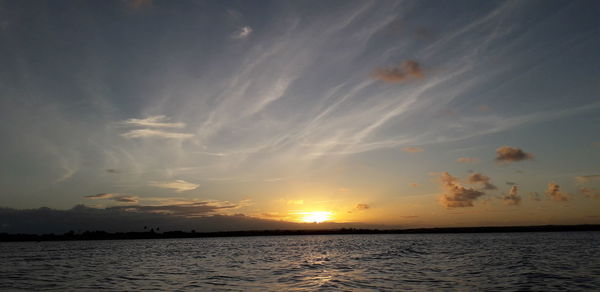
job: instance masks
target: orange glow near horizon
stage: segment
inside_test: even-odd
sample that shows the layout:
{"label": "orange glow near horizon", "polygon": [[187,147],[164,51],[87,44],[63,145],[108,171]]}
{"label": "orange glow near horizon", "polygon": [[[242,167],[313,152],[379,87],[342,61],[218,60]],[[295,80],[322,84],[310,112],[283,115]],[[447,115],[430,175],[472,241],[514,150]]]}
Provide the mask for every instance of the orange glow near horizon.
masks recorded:
{"label": "orange glow near horizon", "polygon": [[331,220],[332,214],[332,212],[326,211],[313,211],[309,212],[300,212],[295,214],[301,215],[300,220],[301,222],[310,223],[320,223]]}

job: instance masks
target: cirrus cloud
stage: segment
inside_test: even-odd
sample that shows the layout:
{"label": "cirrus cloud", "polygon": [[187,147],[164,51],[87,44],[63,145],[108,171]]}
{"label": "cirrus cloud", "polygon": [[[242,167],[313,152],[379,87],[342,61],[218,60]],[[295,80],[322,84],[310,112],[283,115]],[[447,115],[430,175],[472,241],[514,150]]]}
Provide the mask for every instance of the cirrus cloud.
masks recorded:
{"label": "cirrus cloud", "polygon": [[162,188],[171,189],[175,190],[176,192],[180,192],[193,190],[199,187],[199,185],[194,183],[189,182],[182,180],[173,180],[175,181],[159,182],[155,182],[157,181],[150,182],[150,185],[156,187]]}
{"label": "cirrus cloud", "polygon": [[173,123],[165,122],[169,119],[164,115],[157,115],[155,116],[151,116],[146,118],[140,119],[133,118],[123,121],[123,124],[134,126],[148,127],[165,128],[184,128],[187,124],[179,122],[177,123]]}
{"label": "cirrus cloud", "polygon": [[175,123],[166,122],[170,119],[163,115],[156,115],[141,119],[133,118],[121,122],[123,125],[135,127],[141,127],[141,129],[133,129],[121,134],[122,137],[133,139],[140,138],[150,138],[173,139],[188,139],[194,137],[194,134],[189,133],[175,132],[168,131],[167,129],[173,129],[184,128],[187,124],[179,122]]}
{"label": "cirrus cloud", "polygon": [[194,134],[186,133],[177,133],[164,131],[160,130],[146,129],[140,129],[138,130],[132,130],[127,132],[120,135],[126,138],[152,138],[175,139],[188,139],[194,137]]}

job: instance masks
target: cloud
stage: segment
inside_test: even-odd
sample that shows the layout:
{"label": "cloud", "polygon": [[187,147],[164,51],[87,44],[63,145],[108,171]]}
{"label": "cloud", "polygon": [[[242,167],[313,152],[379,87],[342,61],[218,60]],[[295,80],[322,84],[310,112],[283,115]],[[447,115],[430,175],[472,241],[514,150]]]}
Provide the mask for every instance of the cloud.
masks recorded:
{"label": "cloud", "polygon": [[520,161],[529,159],[533,159],[533,155],[529,153],[524,152],[524,151],[518,148],[507,146],[503,146],[495,150],[497,155],[495,161],[502,163],[507,163]]}
{"label": "cloud", "polygon": [[421,216],[411,215],[408,215],[404,216],[399,216],[400,218],[407,219],[411,219],[418,218]]}
{"label": "cloud", "polygon": [[517,185],[515,184],[517,183],[508,181],[504,183],[507,185],[511,185],[509,186]]}
{"label": "cloud", "polygon": [[440,198],[440,203],[447,208],[460,207],[472,207],[474,201],[485,194],[484,192],[480,191],[470,188],[466,188],[460,185],[457,178],[452,176],[448,172],[444,172],[440,177],[440,181],[442,188],[444,192]]}
{"label": "cloud", "polygon": [[367,204],[357,204],[355,208],[357,210],[365,210],[370,209],[370,206]]}
{"label": "cloud", "polygon": [[164,205],[137,205],[117,206],[109,207],[108,209],[122,210],[130,212],[165,214],[176,216],[184,216],[189,217],[206,215],[224,209],[234,209],[238,207],[238,205],[229,203],[225,204],[214,202],[202,201],[204,202],[197,202],[180,204]]}
{"label": "cloud", "polygon": [[537,192],[530,192],[529,195],[530,199],[536,201],[540,201],[542,200],[542,196]]}
{"label": "cloud", "polygon": [[355,211],[364,211],[370,209],[370,206],[367,204],[359,203],[361,204],[357,204],[353,209],[348,211],[347,213],[353,213]]}
{"label": "cloud", "polygon": [[374,71],[373,76],[375,78],[386,82],[395,83],[399,82],[404,81],[411,78],[422,78],[423,74],[419,63],[412,60],[408,60],[403,63],[401,67],[383,68],[378,68]]}
{"label": "cloud", "polygon": [[62,234],[71,230],[79,233],[88,230],[103,230],[109,232],[119,232],[144,231],[143,226],[159,227],[162,232],[178,230],[189,231],[193,229],[199,232],[232,231],[239,230],[283,230],[361,228],[386,228],[385,226],[356,223],[345,223],[307,224],[257,218],[241,214],[231,215],[218,214],[218,210],[229,210],[234,209],[235,204],[224,206],[215,206],[210,202],[197,202],[192,204],[187,204],[160,206],[122,206],[103,208],[93,208],[82,205],[78,205],[68,210],[60,210],[45,208],[20,210],[7,208],[0,208],[0,233],[6,232],[12,234],[16,233],[45,234],[49,233]]}
{"label": "cloud", "polygon": [[162,188],[173,189],[178,192],[188,191],[193,190],[199,187],[199,185],[194,183],[189,182],[182,180],[173,180],[175,181],[165,182],[151,182],[150,185],[156,187]]}
{"label": "cloud", "polygon": [[456,160],[456,161],[460,163],[471,163],[476,162],[479,160],[476,158],[465,157],[461,157]]}
{"label": "cloud", "polygon": [[249,26],[243,26],[245,27],[241,27],[240,29],[233,33],[232,38],[235,39],[244,39],[248,37],[253,31],[253,29]]}
{"label": "cloud", "polygon": [[420,186],[418,183],[410,183],[409,185],[412,187],[416,188]]}
{"label": "cloud", "polygon": [[416,153],[423,152],[424,150],[423,148],[417,147],[404,147],[402,150],[406,152],[412,153]]}
{"label": "cloud", "polygon": [[123,121],[124,124],[134,126],[144,127],[165,128],[184,128],[187,124],[179,122],[177,123],[171,123],[165,122],[170,119],[163,115],[157,115],[155,116],[151,116],[147,118],[141,119],[136,119],[134,118]]}
{"label": "cloud", "polygon": [[262,217],[271,218],[278,218],[280,219],[289,217],[289,214],[283,214],[275,212],[268,212],[266,213],[262,213],[261,215]]}
{"label": "cloud", "polygon": [[90,199],[106,199],[111,198],[115,195],[114,194],[108,193],[99,193],[101,194],[92,195],[88,195],[83,197]]}
{"label": "cloud", "polygon": [[[169,118],[163,115],[155,115],[157,116],[152,116],[142,119],[138,119],[134,118],[126,120],[120,123],[128,126],[139,127],[143,127],[143,129],[133,129],[120,135],[126,138],[150,138],[173,139],[188,139],[194,137],[194,134],[189,133],[173,132],[168,131],[164,129],[184,128],[186,124],[181,122],[173,123],[165,122],[169,120]],[[154,129],[156,128],[162,128],[160,129]]]}
{"label": "cloud", "polygon": [[472,173],[468,178],[468,183],[475,184],[479,183],[482,184],[482,189],[487,190],[496,190],[497,188],[496,186],[491,183],[491,179],[487,176],[484,175],[480,173]]}
{"label": "cloud", "polygon": [[584,176],[579,176],[575,177],[576,182],[579,183],[585,183],[597,180],[600,180],[600,175],[586,175]]}
{"label": "cloud", "polygon": [[84,196],[85,198],[94,200],[99,199],[107,199],[112,200],[123,203],[138,203],[138,197],[136,196],[119,195],[110,193],[100,193],[100,194]]}
{"label": "cloud", "polygon": [[194,137],[194,134],[186,133],[180,133],[168,132],[160,130],[146,129],[140,129],[138,130],[132,130],[127,132],[120,135],[126,138],[152,138],[175,139],[188,139]]}
{"label": "cloud", "polygon": [[129,203],[138,203],[138,198],[135,196],[116,196],[112,198],[111,199],[118,202]]}
{"label": "cloud", "polygon": [[290,205],[303,205],[304,203],[304,201],[302,200],[291,200],[287,201],[287,204]]}
{"label": "cloud", "polygon": [[598,190],[594,188],[581,187],[579,190],[580,190],[581,194],[589,198],[593,198],[597,199],[600,198],[600,190]]}
{"label": "cloud", "polygon": [[510,189],[507,195],[504,196],[503,199],[506,205],[519,205],[521,201],[521,197],[518,194],[518,187],[513,185]]}
{"label": "cloud", "polygon": [[548,197],[554,201],[562,202],[570,200],[569,199],[569,195],[565,193],[560,192],[560,186],[554,182],[550,182],[547,189],[545,193]]}

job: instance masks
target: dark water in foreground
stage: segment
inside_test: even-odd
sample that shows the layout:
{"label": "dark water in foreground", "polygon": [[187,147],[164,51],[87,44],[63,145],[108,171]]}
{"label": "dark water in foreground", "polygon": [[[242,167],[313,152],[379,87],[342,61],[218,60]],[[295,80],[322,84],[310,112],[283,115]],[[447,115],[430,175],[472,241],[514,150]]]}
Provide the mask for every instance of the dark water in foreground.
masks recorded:
{"label": "dark water in foreground", "polygon": [[547,233],[376,235],[347,235],[211,238],[159,240],[0,243],[0,290],[109,290],[113,291],[152,290],[281,290],[447,290],[524,291],[600,291],[600,232]]}

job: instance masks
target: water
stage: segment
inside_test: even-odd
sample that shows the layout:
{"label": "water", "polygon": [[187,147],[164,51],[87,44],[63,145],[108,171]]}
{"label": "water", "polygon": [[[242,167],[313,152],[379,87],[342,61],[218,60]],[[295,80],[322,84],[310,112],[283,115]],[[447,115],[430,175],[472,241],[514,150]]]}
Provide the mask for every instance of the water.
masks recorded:
{"label": "water", "polygon": [[411,235],[347,235],[258,237],[146,240],[49,242],[0,243],[0,290],[103,290],[120,291],[153,290],[179,291],[200,290],[250,291],[325,290],[417,290],[548,291],[600,291],[600,232],[571,232],[565,233],[451,234]]}

